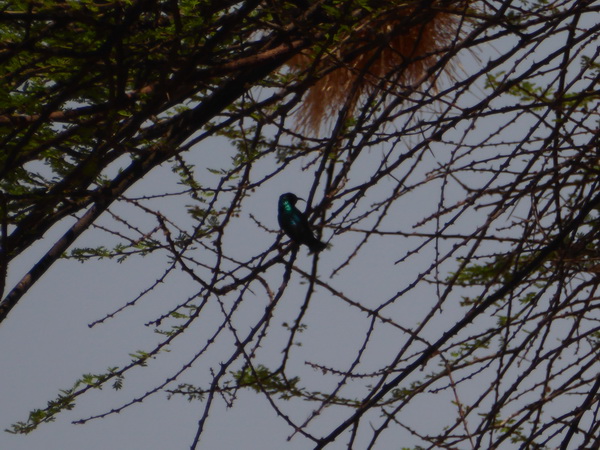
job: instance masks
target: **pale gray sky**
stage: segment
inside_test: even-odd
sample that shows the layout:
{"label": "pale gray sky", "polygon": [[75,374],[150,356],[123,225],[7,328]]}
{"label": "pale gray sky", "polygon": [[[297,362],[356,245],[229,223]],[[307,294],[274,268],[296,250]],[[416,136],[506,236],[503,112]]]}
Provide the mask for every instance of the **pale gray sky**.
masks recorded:
{"label": "pale gray sky", "polygon": [[[84,373],[103,373],[107,367],[126,364],[135,350],[148,350],[161,338],[146,324],[199,289],[187,275],[178,273],[134,306],[103,324],[90,329],[87,325],[125,304],[159,277],[165,266],[165,255],[159,254],[118,264],[110,261],[80,263],[65,260],[51,269],[31,290],[0,327],[0,352],[3,356],[0,377],[0,427],[5,428],[16,421],[25,420],[30,409],[42,407]],[[115,392],[108,387],[84,397],[72,412],[60,414],[56,423],[44,425],[27,437],[0,433],[0,449],[16,450],[186,449],[191,444],[204,404],[177,398],[167,401],[163,392],[121,413],[80,425],[70,425],[70,421],[107,411],[151,389],[165,377],[171,375],[195,354],[223,317],[215,301],[184,336],[176,340],[171,353],[159,356],[146,370],[137,369],[126,378],[123,391]],[[308,388],[330,390],[338,380],[307,367],[305,360],[341,369],[348,368],[363,340],[369,317],[318,288],[303,321],[309,328],[297,337],[303,345],[293,349],[288,373],[297,373]],[[416,245],[414,240],[374,237],[356,259],[330,282],[366,308],[378,305],[412,282],[432,262],[434,255],[431,245],[402,264],[393,264]],[[292,430],[276,414],[262,395],[242,390],[233,409],[226,409],[219,398],[211,411],[200,447],[212,450],[242,449],[311,449],[311,443],[298,434],[288,443]],[[308,195],[313,175],[297,163],[253,192],[240,217],[234,222],[225,242],[226,252],[241,259],[257,254],[270,246],[276,237],[255,226],[248,214],[258,217],[266,228],[277,229],[276,200],[281,193],[291,191],[302,197]],[[255,363],[278,365],[287,334],[280,324],[295,320],[307,288],[294,273],[292,283],[276,309],[270,332]],[[411,232],[416,221],[436,211],[440,184],[431,183],[400,198],[381,228]],[[414,327],[437,302],[434,286],[422,284],[384,311],[406,327]],[[195,164],[198,178],[209,185],[217,179],[205,169],[226,167],[233,151],[223,139],[199,144],[185,159]],[[378,368],[389,362],[407,337],[389,327],[378,326],[362,362],[362,370]],[[425,394],[410,407],[410,422],[435,426],[448,423],[455,412],[447,391],[434,400]],[[231,338],[223,338],[179,381],[206,386],[212,369],[232,354]],[[326,277],[351,254],[357,237],[346,233],[331,240],[332,247],[320,255],[319,276]],[[131,196],[178,189],[168,166],[155,170],[126,195]],[[235,322],[241,334],[263,313],[269,299],[258,289],[244,300]],[[8,286],[12,285],[64,229],[54,229],[10,270]],[[423,337],[434,339],[461,317],[465,309],[445,307],[424,330]],[[363,155],[349,184],[356,184],[369,179],[385,147],[375,147]],[[159,209],[168,217],[185,224],[185,201],[162,199]],[[349,416],[349,411],[331,409],[311,429],[326,432]],[[407,432],[385,432],[377,448],[386,449],[412,445]],[[367,205],[387,195],[397,181],[388,177],[362,200]],[[313,405],[305,403],[279,403],[290,416],[298,420],[308,415]],[[421,166],[428,170],[449,157],[444,148],[434,146]],[[487,217],[468,214],[454,226],[468,233]],[[271,289],[278,289],[284,266],[277,266],[264,275]],[[91,246],[102,242],[103,234],[95,229],[83,236],[76,246]],[[312,260],[303,247],[295,264],[309,272]],[[259,164],[253,174],[257,179],[275,167],[273,160]],[[467,57],[463,62],[466,72],[480,69],[476,61]],[[529,123],[515,124],[509,131],[525,133]],[[474,90],[460,101],[472,101],[482,93]],[[397,147],[399,155],[412,144],[408,140]],[[459,193],[455,186],[450,186],[447,201]],[[480,137],[488,132],[480,123],[475,133]],[[345,439],[327,448],[345,448]],[[236,299],[234,295],[222,299],[228,306]],[[366,388],[357,385],[356,393],[363,397]],[[330,239],[333,230],[325,229],[323,238]],[[490,54],[497,54],[500,43],[496,43]],[[486,61],[488,57],[483,51],[479,58]]]}

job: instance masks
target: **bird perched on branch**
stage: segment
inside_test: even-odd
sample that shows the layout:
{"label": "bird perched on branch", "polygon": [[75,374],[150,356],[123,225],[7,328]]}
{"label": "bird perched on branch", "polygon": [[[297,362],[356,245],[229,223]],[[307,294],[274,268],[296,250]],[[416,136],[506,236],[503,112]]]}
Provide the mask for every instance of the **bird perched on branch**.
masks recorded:
{"label": "bird perched on branch", "polygon": [[309,247],[311,252],[319,252],[325,248],[326,244],[317,239],[310,228],[308,221],[305,215],[295,207],[296,202],[301,199],[292,193],[285,193],[280,196],[278,204],[278,219],[280,226],[285,233],[298,245],[303,244]]}

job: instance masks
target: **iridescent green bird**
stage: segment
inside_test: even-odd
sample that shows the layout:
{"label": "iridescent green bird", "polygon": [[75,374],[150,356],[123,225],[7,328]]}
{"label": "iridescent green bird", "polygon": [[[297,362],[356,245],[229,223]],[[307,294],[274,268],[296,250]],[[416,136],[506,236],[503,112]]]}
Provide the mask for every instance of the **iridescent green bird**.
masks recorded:
{"label": "iridescent green bird", "polygon": [[311,252],[319,252],[325,248],[326,244],[317,239],[310,228],[308,221],[305,215],[295,207],[296,202],[301,199],[292,193],[285,193],[280,196],[278,204],[278,219],[280,226],[285,233],[298,245],[303,244],[309,247]]}

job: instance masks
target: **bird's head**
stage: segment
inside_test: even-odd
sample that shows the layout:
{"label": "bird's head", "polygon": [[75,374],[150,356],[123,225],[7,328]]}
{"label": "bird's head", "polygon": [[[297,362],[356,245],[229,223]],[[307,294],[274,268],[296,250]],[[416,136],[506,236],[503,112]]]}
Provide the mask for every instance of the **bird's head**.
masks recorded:
{"label": "bird's head", "polygon": [[280,196],[280,203],[284,202],[288,202],[293,205],[299,200],[305,201],[294,194],[292,193],[285,193]]}

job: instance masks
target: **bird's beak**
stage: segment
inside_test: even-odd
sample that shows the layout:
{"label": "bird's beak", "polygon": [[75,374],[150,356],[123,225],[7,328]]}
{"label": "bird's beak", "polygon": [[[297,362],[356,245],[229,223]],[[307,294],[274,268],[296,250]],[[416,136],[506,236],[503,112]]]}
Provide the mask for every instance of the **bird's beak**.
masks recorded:
{"label": "bird's beak", "polygon": [[297,197],[297,201],[298,200],[305,202],[307,201],[301,198]]}

